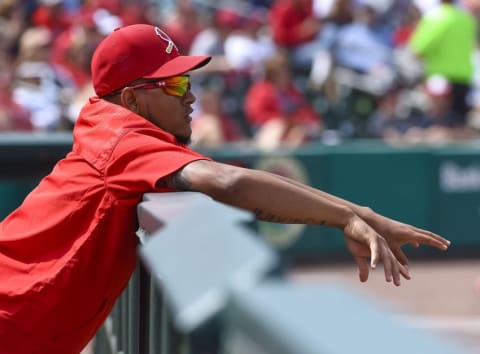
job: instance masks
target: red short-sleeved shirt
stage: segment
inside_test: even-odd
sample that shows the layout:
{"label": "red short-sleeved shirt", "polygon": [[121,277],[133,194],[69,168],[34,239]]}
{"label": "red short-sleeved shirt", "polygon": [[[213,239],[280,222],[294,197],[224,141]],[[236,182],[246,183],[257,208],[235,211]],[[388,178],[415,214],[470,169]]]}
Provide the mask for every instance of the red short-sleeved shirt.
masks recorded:
{"label": "red short-sleeved shirt", "polygon": [[126,285],[136,265],[136,206],[146,191],[167,191],[156,186],[157,181],[193,161],[207,158],[177,143],[173,137],[139,116],[119,106],[94,98],[84,108],[74,130],[74,143],[72,151],[66,156],[25,200],[22,205],[0,224],[0,354],[34,354],[39,353],[60,354],[79,353],[103,322]]}

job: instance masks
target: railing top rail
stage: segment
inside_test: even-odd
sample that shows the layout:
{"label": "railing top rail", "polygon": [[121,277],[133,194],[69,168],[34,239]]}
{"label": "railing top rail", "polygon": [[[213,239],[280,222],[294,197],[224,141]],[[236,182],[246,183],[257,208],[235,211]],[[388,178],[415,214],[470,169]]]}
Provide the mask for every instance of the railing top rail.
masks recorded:
{"label": "railing top rail", "polygon": [[144,242],[140,248],[140,255],[152,274],[161,286],[171,306],[174,322],[181,331],[190,331],[221,309],[225,305],[230,292],[234,289],[250,287],[276,265],[276,254],[250,230],[243,223],[252,219],[250,214],[214,201],[210,198],[196,192],[180,192],[145,196],[144,202],[139,205],[139,218]]}

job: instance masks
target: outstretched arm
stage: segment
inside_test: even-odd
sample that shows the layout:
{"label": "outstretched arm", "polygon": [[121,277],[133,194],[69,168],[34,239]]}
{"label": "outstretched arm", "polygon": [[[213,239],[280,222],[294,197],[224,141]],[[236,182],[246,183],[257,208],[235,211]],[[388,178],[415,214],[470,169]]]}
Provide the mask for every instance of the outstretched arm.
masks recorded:
{"label": "outstretched arm", "polygon": [[347,204],[318,193],[314,193],[309,189],[262,171],[251,170],[210,161],[200,160],[191,163],[160,182],[173,189],[198,191],[210,196],[217,201],[254,212],[258,219],[266,221],[284,223],[299,223],[324,225],[338,228],[343,231],[349,250],[354,257],[359,267],[361,280],[365,281],[368,277],[368,266],[365,260],[370,256],[370,265],[373,269],[379,262],[383,262],[386,280],[393,281],[396,285],[400,285],[400,274],[409,279],[408,271],[395,256],[384,238],[370,226]]}
{"label": "outstretched arm", "polygon": [[353,203],[322,191],[308,186],[287,178],[279,176],[283,180],[305,189],[312,193],[317,194],[337,203],[349,207],[359,216],[364,220],[374,229],[386,239],[391,249],[399,261],[404,265],[408,265],[408,259],[402,251],[401,247],[408,243],[412,244],[415,248],[422,244],[437,248],[441,250],[446,250],[449,246],[451,242],[436,234],[389,218],[374,212],[371,208],[357,205]]}

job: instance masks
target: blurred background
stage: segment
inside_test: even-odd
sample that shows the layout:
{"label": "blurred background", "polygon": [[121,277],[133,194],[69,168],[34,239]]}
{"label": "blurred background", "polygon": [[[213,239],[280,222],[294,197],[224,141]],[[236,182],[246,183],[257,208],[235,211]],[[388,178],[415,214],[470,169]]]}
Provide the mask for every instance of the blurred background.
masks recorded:
{"label": "blurred background", "polygon": [[285,266],[297,282],[340,281],[400,307],[411,325],[452,334],[478,352],[479,324],[480,180],[480,69],[479,34],[480,0],[177,0],[0,0],[0,171],[0,218],[4,218],[71,147],[71,133],[80,109],[93,94],[89,65],[94,49],[103,38],[117,27],[138,23],[157,24],[171,36],[182,54],[212,55],[211,64],[191,74],[193,92],[197,98],[194,105],[192,146],[220,161],[282,174],[373,208],[386,215],[431,230],[453,240],[452,248],[447,254],[422,248],[407,250],[415,262],[411,268],[414,278],[397,290],[384,283],[381,274],[374,273],[368,285],[358,284],[355,268],[348,263],[341,237],[332,237],[335,231],[299,225],[258,224],[258,230],[283,256]]}
{"label": "blurred background", "polygon": [[[151,23],[163,27],[184,54],[205,54],[214,56],[212,63],[193,76],[196,104],[194,145],[211,147],[227,143],[252,145],[265,151],[281,146],[296,147],[311,142],[333,143],[339,140],[362,138],[380,139],[399,144],[439,143],[478,138],[480,124],[479,111],[480,61],[477,48],[478,38],[477,20],[480,15],[479,0],[452,1],[461,13],[442,10],[441,0],[253,0],[249,1],[167,0],[26,0],[22,1],[2,0],[0,4],[1,49],[0,56],[0,131],[54,132],[71,130],[81,107],[92,92],[89,67],[92,52],[101,39],[115,28],[135,23]],[[435,11],[442,14],[442,19],[436,22],[429,19]],[[453,33],[445,34],[448,27],[457,29]]]}

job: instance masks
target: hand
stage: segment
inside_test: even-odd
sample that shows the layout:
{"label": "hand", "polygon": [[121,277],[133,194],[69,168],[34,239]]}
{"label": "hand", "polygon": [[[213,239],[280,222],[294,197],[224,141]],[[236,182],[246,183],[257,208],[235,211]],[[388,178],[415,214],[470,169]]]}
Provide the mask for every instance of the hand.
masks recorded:
{"label": "hand", "polygon": [[394,220],[378,214],[376,213],[369,224],[386,239],[390,248],[398,260],[405,266],[408,264],[408,259],[400,248],[408,243],[413,245],[415,247],[419,247],[421,243],[441,250],[447,250],[451,242],[434,233]]}
{"label": "hand", "polygon": [[381,261],[384,265],[385,278],[387,282],[391,282],[393,278],[393,283],[397,286],[401,285],[400,274],[406,279],[410,279],[407,267],[402,264],[392,251],[387,241],[359,217],[355,215],[343,230],[347,247],[354,258],[359,270],[359,277],[362,282],[367,281],[369,274],[369,269],[367,260],[370,256],[370,265],[372,269],[376,268],[377,264]]}

